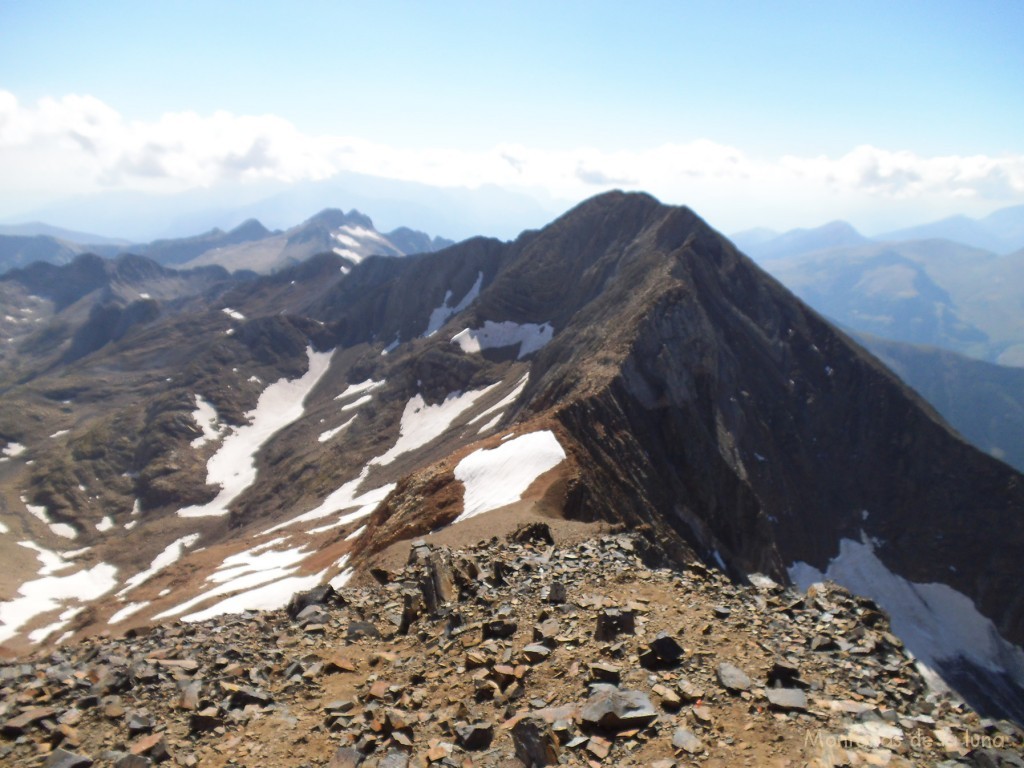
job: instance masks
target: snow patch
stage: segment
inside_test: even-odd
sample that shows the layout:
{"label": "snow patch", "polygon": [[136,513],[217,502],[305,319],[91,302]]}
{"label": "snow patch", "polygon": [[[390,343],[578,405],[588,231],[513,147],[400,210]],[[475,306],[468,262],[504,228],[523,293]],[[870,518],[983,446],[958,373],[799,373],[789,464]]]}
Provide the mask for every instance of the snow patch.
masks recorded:
{"label": "snow patch", "polygon": [[191,413],[196,424],[202,431],[202,435],[192,440],[190,444],[194,448],[199,448],[207,442],[215,440],[219,437],[221,427],[218,415],[213,405],[204,399],[197,393],[194,398],[197,409]]}
{"label": "snow patch", "polygon": [[372,395],[367,394],[357,399],[356,400],[341,407],[341,411],[345,411],[357,408],[369,402],[373,399]]}
{"label": "snow patch", "polygon": [[350,425],[357,417],[357,415],[353,415],[353,416],[336,428],[325,431],[318,436],[318,441],[322,443],[326,442],[330,440]]}
{"label": "snow patch", "polygon": [[370,464],[387,465],[399,456],[426,445],[446,432],[458,417],[471,408],[484,395],[500,384],[499,382],[484,388],[463,393],[459,392],[452,393],[442,402],[435,405],[428,405],[419,393],[409,400],[403,412],[400,427],[400,435],[395,445],[381,456],[371,459]]}
{"label": "snow patch", "polygon": [[456,344],[466,353],[479,353],[487,349],[508,347],[518,345],[517,359],[521,359],[541,349],[553,339],[554,329],[549,323],[539,324],[520,324],[510,321],[498,322],[486,321],[481,329],[465,329],[457,334],[451,339],[451,343]]}
{"label": "snow patch", "polygon": [[214,605],[200,611],[183,616],[182,621],[200,621],[227,613],[235,613],[247,610],[269,610],[283,607],[295,592],[311,588],[319,584],[325,572],[304,577],[295,576],[298,565],[309,553],[301,547],[285,550],[263,551],[269,543],[229,556],[207,580],[220,585],[154,617],[157,620],[181,614],[214,597],[230,595]]}
{"label": "snow patch", "polygon": [[1019,684],[1024,685],[1024,652],[1001,637],[992,621],[979,612],[971,599],[946,584],[912,582],[890,571],[875,554],[872,542],[863,533],[861,543],[850,539],[841,540],[839,554],[830,563],[824,573],[804,562],[796,562],[788,570],[790,579],[802,590],[814,583],[829,580],[841,585],[853,592],[871,598],[890,615],[893,632],[900,637],[915,657],[929,667],[941,667],[943,661],[963,658],[983,668],[1008,674]]}
{"label": "snow patch", "polygon": [[185,550],[193,546],[201,535],[197,533],[187,535],[176,540],[169,545],[159,554],[153,560],[149,568],[131,577],[125,581],[124,586],[117,594],[119,596],[123,595],[144,583],[155,575],[181,558]]}
{"label": "snow patch", "polygon": [[144,601],[139,603],[130,603],[113,614],[107,621],[108,625],[111,625],[119,623],[150,605],[150,601]]}
{"label": "snow patch", "polygon": [[465,485],[464,510],[453,522],[457,523],[488,511],[519,501],[526,490],[540,475],[559,465],[567,456],[552,431],[546,430],[526,434],[504,443],[493,449],[478,449],[461,460],[455,469],[454,476]]}
{"label": "snow patch", "polygon": [[350,558],[350,554],[346,554],[340,559],[336,565],[342,569],[339,574],[329,581],[329,585],[336,590],[345,586],[351,578],[354,573],[354,569],[345,567]]}
{"label": "snow patch", "polygon": [[218,450],[207,462],[207,484],[220,486],[221,490],[213,500],[203,505],[195,505],[178,510],[178,516],[186,517],[222,516],[228,513],[228,506],[255,481],[257,472],[255,462],[255,455],[273,435],[302,416],[304,412],[304,401],[328,369],[334,352],[318,353],[307,347],[309,366],[306,374],[295,380],[282,379],[268,386],[260,396],[256,408],[246,415],[250,422],[226,437]]}
{"label": "snow patch", "polygon": [[23,454],[26,449],[24,445],[16,442],[10,442],[2,449],[2,454],[5,459],[15,458]]}
{"label": "snow patch", "polygon": [[343,400],[356,395],[373,391],[382,387],[386,384],[386,380],[376,381],[372,379],[367,379],[360,383],[350,385],[341,393],[333,398],[336,400]]}
{"label": "snow patch", "polygon": [[370,230],[360,226],[354,225],[344,225],[337,230],[336,235],[347,234],[359,240],[374,240],[390,246],[390,243],[381,235],[374,230]]}
{"label": "snow patch", "polygon": [[230,317],[237,320],[244,320],[245,316],[241,313],[229,307],[222,308],[222,312],[226,314]]}
{"label": "snow patch", "polygon": [[396,349],[397,349],[401,342],[400,335],[396,335],[395,339],[386,347],[382,351],[380,356],[386,356],[391,353]]}
{"label": "snow patch", "polygon": [[332,238],[336,240],[343,245],[352,248],[356,248],[360,247],[360,243],[354,238],[340,231],[332,233]]}
{"label": "snow patch", "polygon": [[8,527],[2,522],[0,522],[0,534],[6,534],[10,532]]}
{"label": "snow patch", "polygon": [[[72,600],[83,602],[96,599],[112,590],[117,584],[116,575],[117,569],[112,565],[100,563],[90,568],[62,576],[54,575],[75,566],[59,554],[42,548],[32,542],[25,541],[18,544],[36,552],[41,564],[39,572],[40,578],[23,583],[19,588],[17,596],[11,600],[0,603],[0,642],[4,642],[16,636],[22,627],[37,617],[66,606],[66,602]],[[47,634],[63,627],[74,616],[70,616],[47,628]]]}
{"label": "snow patch", "polygon": [[344,484],[333,492],[317,507],[290,520],[268,529],[265,533],[272,533],[289,526],[323,518],[336,513],[349,511],[336,519],[330,524],[316,530],[321,531],[347,524],[372,513],[383,499],[395,488],[395,484],[388,484],[361,494],[357,492],[369,473],[369,466],[365,466],[359,476]]}
{"label": "snow patch", "polygon": [[484,277],[483,272],[479,272],[475,283],[456,305],[449,305],[452,295],[450,290],[446,291],[445,297],[441,305],[431,312],[427,327],[422,336],[427,337],[434,335],[450,318],[467,308],[479,295]]}
{"label": "snow patch", "polygon": [[75,606],[67,609],[61,613],[56,621],[46,626],[32,631],[28,635],[28,639],[35,644],[44,640],[53,633],[62,629],[76,616],[84,610],[85,606]]}
{"label": "snow patch", "polygon": [[96,530],[100,532],[105,532],[113,528],[115,524],[113,520],[110,516],[104,516],[95,526]]}
{"label": "snow patch", "polygon": [[70,430],[66,429],[61,429],[50,435],[51,439],[57,438],[62,436],[68,434]]}
{"label": "snow patch", "polygon": [[517,383],[511,392],[499,401],[482,412],[468,422],[469,424],[473,424],[485,418],[493,413],[498,412],[496,417],[492,419],[478,431],[482,433],[496,424],[500,419],[505,408],[512,404],[521,394],[529,380],[529,373],[526,373]]}
{"label": "snow patch", "polygon": [[[362,255],[348,248],[343,248],[335,247],[331,250],[338,256],[348,259],[357,265],[362,259]],[[347,275],[351,268],[344,265],[339,268],[343,275]]]}

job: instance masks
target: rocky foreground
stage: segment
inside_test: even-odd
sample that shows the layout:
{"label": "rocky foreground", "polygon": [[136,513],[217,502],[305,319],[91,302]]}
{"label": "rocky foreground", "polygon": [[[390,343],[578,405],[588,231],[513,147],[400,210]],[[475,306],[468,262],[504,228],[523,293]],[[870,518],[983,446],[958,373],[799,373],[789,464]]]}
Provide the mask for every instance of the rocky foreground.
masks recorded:
{"label": "rocky foreground", "polygon": [[983,719],[947,694],[931,693],[877,606],[830,585],[799,595],[761,579],[745,588],[697,565],[684,571],[647,567],[639,538],[611,534],[567,547],[554,542],[546,525],[535,524],[459,552],[416,541],[401,572],[374,571],[378,584],[334,592],[328,586],[296,597],[287,610],[156,627],[130,637],[91,640],[0,668],[0,764],[65,768],[150,765],[404,768],[408,766],[802,766],[921,765],[1024,766],[1024,733],[1013,724]]}

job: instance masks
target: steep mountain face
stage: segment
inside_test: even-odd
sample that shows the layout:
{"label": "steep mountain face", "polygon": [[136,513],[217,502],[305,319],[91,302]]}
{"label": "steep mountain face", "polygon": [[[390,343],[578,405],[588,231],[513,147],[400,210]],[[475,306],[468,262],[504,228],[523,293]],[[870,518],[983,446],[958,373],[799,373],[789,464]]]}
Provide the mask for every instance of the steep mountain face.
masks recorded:
{"label": "steep mountain face", "polygon": [[[998,696],[969,691],[984,708],[1023,717],[1024,643],[1024,529],[1022,476],[968,445],[888,370],[762,271],[688,209],[664,207],[649,196],[608,193],[509,243],[479,238],[436,252],[398,260],[325,254],[266,278],[230,280],[175,299],[172,311],[125,326],[82,305],[47,354],[57,360],[83,327],[121,328],[109,342],[60,365],[39,365],[5,379],[0,487],[4,501],[0,546],[12,565],[0,630],[12,649],[66,634],[280,605],[297,589],[358,579],[393,543],[434,531],[485,530],[503,517],[555,516],[620,523],[638,531],[664,562],[707,562],[741,581],[755,571],[798,584],[824,575],[852,584],[882,605],[919,659],[961,681],[978,669],[1000,684]],[[75,570],[92,573],[93,592],[70,594],[52,580]],[[30,612],[18,592],[60,591],[49,613]],[[32,577],[36,552],[53,548],[61,570]]]}

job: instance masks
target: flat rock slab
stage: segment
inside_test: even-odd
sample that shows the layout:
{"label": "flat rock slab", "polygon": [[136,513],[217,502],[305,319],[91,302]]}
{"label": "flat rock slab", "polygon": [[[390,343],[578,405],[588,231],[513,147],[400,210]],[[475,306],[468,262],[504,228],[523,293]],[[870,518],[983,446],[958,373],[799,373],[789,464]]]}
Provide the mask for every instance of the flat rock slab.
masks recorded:
{"label": "flat rock slab", "polygon": [[801,689],[781,688],[768,688],[765,692],[771,706],[774,709],[782,711],[806,711],[808,706],[805,692]]}
{"label": "flat rock slab", "polygon": [[740,692],[749,690],[753,684],[751,679],[739,667],[727,662],[719,664],[717,671],[717,676],[720,683],[723,687],[732,692]]}
{"label": "flat rock slab", "polygon": [[690,754],[698,754],[704,751],[704,747],[703,742],[690,730],[682,727],[678,727],[673,734],[672,741],[673,747],[683,750]]}
{"label": "flat rock slab", "polygon": [[608,686],[600,686],[596,692],[590,696],[581,709],[580,716],[584,724],[609,732],[644,728],[657,719],[657,713],[649,697],[641,691],[626,689],[619,689]]}

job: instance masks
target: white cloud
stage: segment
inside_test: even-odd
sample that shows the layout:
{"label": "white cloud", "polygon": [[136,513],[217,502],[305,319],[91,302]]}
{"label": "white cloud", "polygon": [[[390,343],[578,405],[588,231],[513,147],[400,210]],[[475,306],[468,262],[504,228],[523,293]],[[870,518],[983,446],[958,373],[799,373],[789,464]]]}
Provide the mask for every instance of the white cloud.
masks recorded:
{"label": "white cloud", "polygon": [[924,210],[1020,202],[1024,196],[1024,155],[927,157],[915,153],[861,145],[840,156],[751,157],[741,149],[705,139],[615,152],[584,148],[545,150],[505,143],[484,151],[389,146],[358,137],[306,135],[284,118],[272,115],[169,113],[154,121],[130,120],[92,96],[71,95],[25,106],[10,92],[0,91],[0,204],[43,202],[111,187],[164,193],[231,182],[324,179],[343,171],[443,186],[477,187],[486,184],[544,189],[559,198],[579,199],[611,187],[646,190],[669,202],[684,202],[711,213],[743,207],[765,213],[761,221],[777,221],[772,211],[798,208],[808,214],[828,204],[845,212],[901,200]]}

